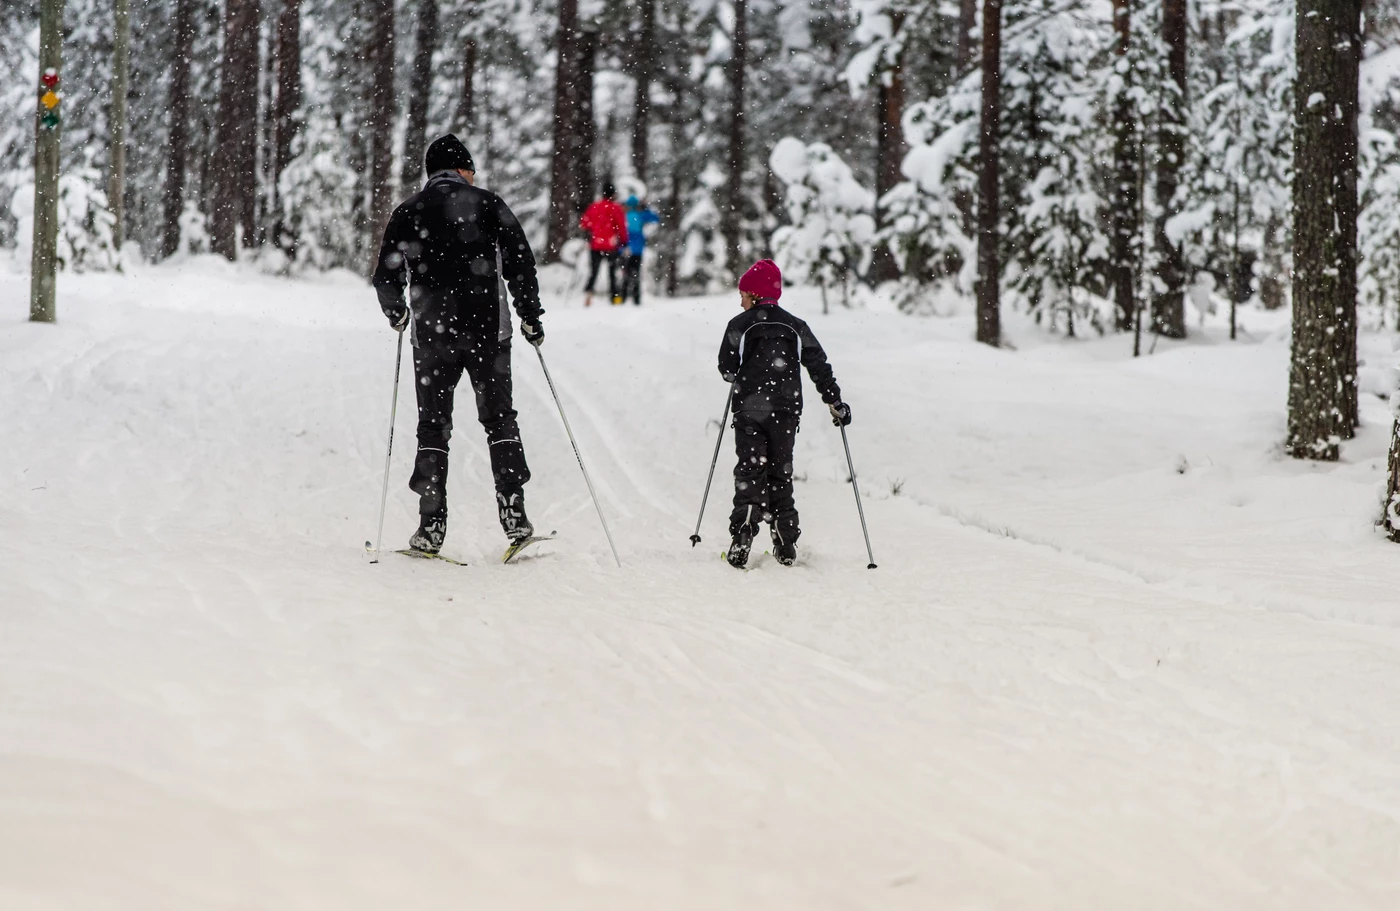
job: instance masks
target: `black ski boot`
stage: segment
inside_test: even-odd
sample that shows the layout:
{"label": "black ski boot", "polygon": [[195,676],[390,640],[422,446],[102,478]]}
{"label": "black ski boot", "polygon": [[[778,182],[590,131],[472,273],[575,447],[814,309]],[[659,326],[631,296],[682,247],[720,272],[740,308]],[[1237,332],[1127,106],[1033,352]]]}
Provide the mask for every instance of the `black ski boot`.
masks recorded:
{"label": "black ski boot", "polygon": [[747,528],[734,535],[726,558],[728,563],[735,568],[743,569],[746,565],[748,560],[752,543],[752,533]]}
{"label": "black ski boot", "polygon": [[421,517],[419,530],[409,540],[409,549],[429,554],[438,554],[445,539],[446,525],[446,516],[428,516]]}
{"label": "black ski boot", "polygon": [[773,554],[777,562],[785,566],[792,566],[796,560],[797,552],[795,543],[784,543],[775,531],[772,536]]}
{"label": "black ski boot", "polygon": [[523,491],[497,491],[499,519],[504,532],[512,543],[518,543],[532,536],[534,529],[525,512],[523,502]]}

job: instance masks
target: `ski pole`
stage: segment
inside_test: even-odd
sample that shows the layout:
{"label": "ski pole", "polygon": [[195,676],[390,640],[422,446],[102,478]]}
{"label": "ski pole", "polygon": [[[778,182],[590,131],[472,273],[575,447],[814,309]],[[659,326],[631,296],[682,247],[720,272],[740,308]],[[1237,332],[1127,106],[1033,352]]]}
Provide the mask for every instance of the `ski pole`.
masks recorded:
{"label": "ski pole", "polygon": [[539,346],[535,346],[537,355],[571,444],[599,518],[618,567],[621,568],[621,564],[600,504],[563,408],[562,404],[543,357]]}
{"label": "ski pole", "polygon": [[840,428],[854,492],[869,560],[867,568],[872,570],[877,568],[872,552],[857,481],[854,470],[845,426],[840,424]]}
{"label": "ski pole", "polygon": [[701,538],[699,533],[711,486],[714,472],[716,468],[726,425],[737,381],[737,377],[731,386],[720,424],[720,429],[711,466],[707,480],[695,532],[690,538],[693,547],[701,543]]}
{"label": "ski pole", "polygon": [[394,370],[393,398],[389,428],[385,467],[377,536],[373,551],[374,557],[370,562],[377,563],[381,547],[389,482],[392,448],[402,357],[404,332],[401,328],[398,335],[395,372]]}

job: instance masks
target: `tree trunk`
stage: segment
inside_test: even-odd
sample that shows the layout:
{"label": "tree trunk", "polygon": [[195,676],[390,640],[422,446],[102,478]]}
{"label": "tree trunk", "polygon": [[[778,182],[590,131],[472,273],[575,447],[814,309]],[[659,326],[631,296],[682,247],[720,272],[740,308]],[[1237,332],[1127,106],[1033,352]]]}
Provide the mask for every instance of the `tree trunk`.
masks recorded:
{"label": "tree trunk", "polygon": [[1115,52],[1122,84],[1114,107],[1114,192],[1112,201],[1110,279],[1114,287],[1117,330],[1132,332],[1137,307],[1136,298],[1139,265],[1137,244],[1139,212],[1138,183],[1138,143],[1137,118],[1130,95],[1132,74],[1127,71],[1131,32],[1131,0],[1114,0],[1115,25],[1117,32]]}
{"label": "tree trunk", "polygon": [[999,280],[1000,276],[999,239],[999,141],[1001,106],[1000,91],[1001,75],[1000,71],[1002,0],[983,0],[982,95],[980,135],[977,228],[978,234],[977,341],[994,346],[1000,346]]}
{"label": "tree trunk", "polygon": [[577,58],[579,47],[578,33],[577,0],[558,0],[557,58],[554,109],[554,131],[551,170],[550,204],[546,248],[542,258],[545,263],[558,262],[562,248],[574,230],[577,217],[576,202],[579,195],[578,176],[574,169],[578,111]]}
{"label": "tree trunk", "polygon": [[418,190],[424,167],[424,158],[427,142],[427,131],[433,72],[433,59],[438,29],[439,0],[420,0],[418,25],[412,75],[401,178],[404,194],[412,194]]}
{"label": "tree trunk", "polygon": [[35,194],[31,270],[30,321],[53,323],[56,319],[56,291],[59,161],[61,130],[61,68],[63,0],[40,0],[39,80],[35,119]]}
{"label": "tree trunk", "polygon": [[126,153],[128,122],[128,103],[130,68],[130,0],[114,0],[114,23],[111,90],[111,112],[109,128],[109,169],[107,191],[109,209],[113,217],[113,241],[119,254],[125,242],[124,226],[125,222]]}
{"label": "tree trunk", "polygon": [[162,255],[168,258],[179,250],[180,226],[187,169],[190,59],[193,52],[194,31],[193,8],[194,0],[175,0],[174,24],[174,53],[171,61],[169,99],[168,103],[170,120],[167,165],[163,197],[163,218]]}
{"label": "tree trunk", "polygon": [[1335,146],[1333,159],[1336,170],[1337,285],[1335,289],[1335,306],[1341,328],[1333,336],[1342,388],[1340,436],[1344,439],[1352,439],[1359,424],[1357,279],[1358,261],[1357,235],[1359,210],[1358,187],[1358,144],[1359,70],[1363,50],[1361,30],[1362,0],[1345,0],[1334,4],[1336,19],[1334,48],[1337,56],[1339,74],[1335,102],[1341,116],[1334,119],[1330,133]]}
{"label": "tree trunk", "polygon": [[650,96],[652,83],[657,66],[656,32],[655,27],[656,0],[641,0],[642,6],[641,32],[639,36],[636,61],[634,108],[631,142],[631,155],[634,175],[645,184],[648,176],[649,158]]}
{"label": "tree trunk", "polygon": [[1288,450],[1294,458],[1336,461],[1339,441],[1351,436],[1354,414],[1348,401],[1355,393],[1355,300],[1357,274],[1355,189],[1357,185],[1355,149],[1355,101],[1354,60],[1359,54],[1359,0],[1299,0],[1295,51],[1298,61],[1294,116],[1294,332],[1288,382]]}
{"label": "tree trunk", "polygon": [[[1381,523],[1390,540],[1400,544],[1400,417],[1392,423],[1392,437],[1389,450],[1386,493],[1384,503],[1384,512]],[[1400,396],[1400,391],[1395,391],[1392,396]]]}
{"label": "tree trunk", "polygon": [[959,0],[959,12],[955,59],[955,65],[959,75],[969,72],[974,63],[974,44],[972,35],[976,22],[977,0]]}
{"label": "tree trunk", "polygon": [[1167,232],[1167,223],[1179,210],[1178,190],[1180,170],[1185,154],[1187,0],[1163,0],[1162,39],[1168,50],[1168,82],[1164,86],[1165,96],[1161,107],[1159,153],[1156,169],[1156,196],[1158,215],[1154,228],[1154,239],[1157,250],[1156,275],[1152,304],[1152,319],[1154,332],[1173,338],[1185,338],[1185,269],[1180,246],[1172,242]]}
{"label": "tree trunk", "polygon": [[1289,401],[1288,450],[1295,458],[1336,461],[1339,441],[1349,436],[1354,426],[1348,398],[1355,393],[1355,239],[1356,199],[1355,115],[1347,112],[1355,103],[1354,59],[1359,55],[1359,0],[1299,0],[1297,7],[1293,208],[1294,212],[1293,317]]}
{"label": "tree trunk", "polygon": [[728,69],[730,80],[731,108],[729,125],[728,174],[724,200],[720,215],[720,229],[725,242],[727,266],[736,277],[744,270],[740,259],[743,204],[743,177],[745,158],[745,100],[747,53],[747,0],[733,0],[735,21],[730,64]]}
{"label": "tree trunk", "polygon": [[216,134],[216,153],[210,157],[210,167],[213,172],[214,196],[210,235],[214,251],[230,260],[237,258],[238,228],[242,229],[242,244],[251,245],[256,238],[257,168],[256,158],[260,0],[227,0],[224,24],[224,47],[222,56]]}
{"label": "tree trunk", "polygon": [[[888,69],[878,74],[880,80],[877,90],[877,138],[876,203],[875,216],[877,229],[886,227],[884,211],[879,201],[902,180],[902,161],[907,151],[902,128],[905,96],[902,57],[890,63]],[[888,244],[882,242],[874,249],[869,271],[870,280],[877,283],[899,279],[898,264]],[[898,34],[903,25],[904,12],[897,10],[890,13],[893,33]]]}
{"label": "tree trunk", "polygon": [[395,183],[393,172],[393,132],[396,115],[396,98],[394,86],[395,66],[395,0],[372,0],[370,49],[371,87],[369,103],[370,173],[371,197],[369,224],[371,233],[370,244],[373,257],[377,258],[378,241],[392,212]]}
{"label": "tree trunk", "polygon": [[477,43],[474,37],[467,37],[464,42],[462,66],[463,72],[461,93],[459,97],[456,120],[458,133],[466,142],[470,136],[474,113],[474,85],[477,62]]}
{"label": "tree trunk", "polygon": [[588,29],[581,29],[578,35],[577,70],[578,75],[576,127],[573,152],[577,194],[575,202],[574,219],[591,203],[597,184],[594,162],[594,154],[597,143],[597,129],[593,99],[598,41],[598,33]]}
{"label": "tree trunk", "polygon": [[280,179],[293,158],[293,143],[301,128],[300,109],[302,104],[300,30],[300,0],[284,0],[277,24],[276,49],[276,72],[277,88],[274,115],[275,144],[272,179],[275,214],[275,243],[291,256],[295,257],[297,240],[286,223],[280,192]]}

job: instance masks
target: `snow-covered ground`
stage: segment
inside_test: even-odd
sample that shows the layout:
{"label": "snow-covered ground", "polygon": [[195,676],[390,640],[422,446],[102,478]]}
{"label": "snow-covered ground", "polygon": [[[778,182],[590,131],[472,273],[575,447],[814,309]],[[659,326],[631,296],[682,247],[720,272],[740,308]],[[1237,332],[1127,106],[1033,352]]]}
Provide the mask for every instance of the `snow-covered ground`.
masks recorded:
{"label": "snow-covered ground", "polygon": [[[3,909],[796,909],[1394,909],[1400,901],[1400,551],[1372,531],[1387,435],[1385,402],[1366,395],[1365,429],[1338,466],[1305,465],[1280,457],[1287,358],[1285,317],[1247,312],[1247,337],[1232,345],[1218,331],[1132,361],[1122,339],[1066,341],[1013,322],[1014,352],[974,346],[968,318],[918,319],[862,310],[821,317],[812,298],[793,294],[828,349],[856,418],[850,432],[880,570],[868,571],[838,433],[813,411],[798,442],[803,561],[739,574],[722,563],[728,444],[698,550],[688,543],[726,391],[713,366],[721,328],[737,304],[728,297],[613,309],[548,298],[546,354],[610,518],[624,566],[615,568],[538,366],[527,346],[515,346],[517,403],[535,481],[526,489],[532,518],[560,536],[514,566],[501,566],[485,451],[469,402],[459,403],[447,550],[469,568],[364,554],[376,520],[394,348],[370,291],[352,276],[289,282],[205,261],[117,276],[63,276],[57,326],[28,325],[25,277],[0,273],[0,904]],[[386,541],[400,547],[413,528],[411,379],[402,390]],[[1389,340],[1367,337],[1367,389],[1384,388]]]}

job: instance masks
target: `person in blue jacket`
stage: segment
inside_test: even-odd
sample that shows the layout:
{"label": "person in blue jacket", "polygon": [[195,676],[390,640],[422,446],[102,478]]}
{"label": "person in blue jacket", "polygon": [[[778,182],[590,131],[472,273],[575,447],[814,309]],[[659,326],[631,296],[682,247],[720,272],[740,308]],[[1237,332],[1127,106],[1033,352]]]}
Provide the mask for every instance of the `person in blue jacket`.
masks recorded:
{"label": "person in blue jacket", "polygon": [[626,215],[628,240],[624,248],[624,263],[623,295],[624,303],[630,295],[636,306],[641,304],[640,298],[642,262],[647,242],[644,231],[647,225],[661,223],[658,215],[633,195],[626,202]]}

